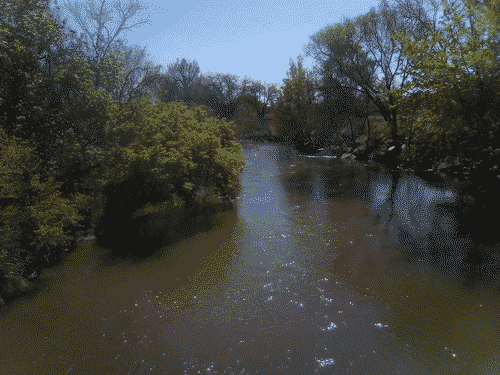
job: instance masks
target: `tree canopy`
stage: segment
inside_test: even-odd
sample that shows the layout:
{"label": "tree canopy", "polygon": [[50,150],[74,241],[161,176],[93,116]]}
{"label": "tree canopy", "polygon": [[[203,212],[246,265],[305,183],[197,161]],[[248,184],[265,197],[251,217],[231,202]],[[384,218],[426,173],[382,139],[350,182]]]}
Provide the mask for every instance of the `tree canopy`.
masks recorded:
{"label": "tree canopy", "polygon": [[[424,128],[431,129],[437,134],[434,153],[436,164],[447,155],[454,159],[460,157],[465,171],[485,170],[497,164],[499,150],[498,135],[499,66],[498,33],[495,20],[487,22],[495,8],[488,5],[464,1],[462,5],[444,3],[444,28],[438,33],[433,31],[430,38],[416,41],[410,33],[404,32],[397,34],[402,42],[402,48],[410,57],[412,63],[409,69],[418,79],[392,91],[401,108],[420,106],[424,108],[419,125],[421,132],[425,133]],[[398,99],[409,92],[418,93],[418,100],[402,102]],[[428,127],[429,121],[432,121],[432,126]],[[469,26],[464,22],[469,20]]]}

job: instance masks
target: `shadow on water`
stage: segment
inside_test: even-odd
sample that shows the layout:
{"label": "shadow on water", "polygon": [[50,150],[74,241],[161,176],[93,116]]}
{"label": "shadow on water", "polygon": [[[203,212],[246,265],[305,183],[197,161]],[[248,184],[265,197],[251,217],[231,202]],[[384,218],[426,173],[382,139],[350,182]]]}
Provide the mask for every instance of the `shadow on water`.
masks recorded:
{"label": "shadow on water", "polygon": [[[79,374],[107,373],[126,374],[308,374],[316,373],[391,374],[495,374],[500,365],[498,239],[490,218],[495,204],[486,205],[486,192],[478,194],[470,187],[431,173],[381,172],[375,164],[346,164],[332,158],[312,158],[280,145],[242,142],[248,165],[240,175],[243,188],[231,209],[211,214],[192,213],[172,224],[170,215],[138,220],[123,231],[142,234],[143,241],[132,245],[130,234],[118,247],[118,239],[110,248],[99,246],[93,241],[81,245],[59,265],[43,272],[43,286],[36,293],[1,310],[0,372],[12,374],[44,373]],[[116,258],[121,246],[127,247],[135,256]],[[469,199],[460,188],[476,201],[465,210]],[[495,190],[493,181],[486,186]]]}

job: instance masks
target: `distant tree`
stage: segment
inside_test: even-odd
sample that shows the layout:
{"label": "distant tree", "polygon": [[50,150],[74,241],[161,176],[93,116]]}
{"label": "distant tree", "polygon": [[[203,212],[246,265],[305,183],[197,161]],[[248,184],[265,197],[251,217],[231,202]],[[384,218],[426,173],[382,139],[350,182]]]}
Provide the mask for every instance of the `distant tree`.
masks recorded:
{"label": "distant tree", "polygon": [[198,77],[200,73],[200,69],[198,64],[196,60],[192,62],[188,61],[184,58],[181,60],[177,59],[175,63],[168,65],[166,75],[174,79],[177,85],[178,91],[178,95],[181,99],[187,103],[193,102],[191,95],[192,88]]}
{"label": "distant tree", "polygon": [[176,62],[168,66],[167,72],[162,73],[162,82],[156,92],[156,97],[164,103],[168,103],[174,101],[182,101],[188,104],[195,105],[203,105],[209,108],[216,117],[231,119],[235,117],[242,105],[246,105],[242,99],[245,94],[252,96],[258,97],[262,91],[262,87],[252,81],[245,79],[239,85],[238,78],[230,74],[211,73],[210,75],[204,75],[200,74],[200,69],[196,61],[191,62],[184,59],[180,60],[178,58]]}
{"label": "distant tree", "polygon": [[268,125],[265,116],[273,111],[279,92],[276,85],[268,84],[264,83],[264,84],[257,80],[253,80],[245,77],[245,78],[240,85],[240,90],[235,102],[241,107],[239,108],[245,107],[251,109],[257,117],[259,129],[267,129]]}
{"label": "distant tree", "polygon": [[206,78],[206,82],[216,87],[222,92],[224,99],[219,104],[220,112],[220,116],[232,119],[238,114],[244,104],[238,100],[238,97],[247,92],[246,83],[248,81],[239,82],[239,77],[231,74],[211,73]]}
{"label": "distant tree", "polygon": [[[304,59],[302,55],[299,54],[297,57],[297,64],[291,57],[289,63],[289,68],[286,73],[287,77],[283,79],[283,84],[285,85],[290,82],[299,78],[299,77],[312,83],[314,87],[320,86],[321,82],[321,77],[314,71],[312,71],[303,67],[303,63]],[[313,100],[317,100],[316,96],[320,92],[310,93],[315,96]]]}

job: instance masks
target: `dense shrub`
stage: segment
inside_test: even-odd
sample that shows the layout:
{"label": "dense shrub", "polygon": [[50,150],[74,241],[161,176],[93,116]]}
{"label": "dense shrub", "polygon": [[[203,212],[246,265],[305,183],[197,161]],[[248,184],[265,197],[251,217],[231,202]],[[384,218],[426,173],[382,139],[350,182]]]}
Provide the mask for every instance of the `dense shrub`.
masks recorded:
{"label": "dense shrub", "polygon": [[187,209],[195,209],[197,194],[204,188],[211,188],[214,194],[221,197],[224,202],[228,203],[235,198],[240,185],[236,175],[246,162],[241,152],[241,146],[234,141],[233,123],[210,117],[201,107],[189,108],[184,104],[175,102],[167,104],[161,102],[152,104],[145,101],[141,104],[131,104],[120,108],[108,125],[110,132],[116,140],[116,146],[109,152],[94,152],[104,161],[104,178],[100,183],[102,187],[102,212],[97,221],[96,236],[100,244],[117,247],[114,240],[123,239],[128,228],[133,238],[138,232],[130,228],[133,212],[145,204],[170,200],[177,196],[181,198]]}
{"label": "dense shrub", "polygon": [[78,225],[83,218],[78,212],[85,204],[88,197],[82,194],[77,193],[67,198],[62,197],[58,189],[61,185],[43,171],[38,157],[34,154],[33,149],[21,140],[9,138],[0,126],[0,179],[2,183],[0,187],[0,273],[5,282],[0,285],[0,295],[5,297],[5,293],[11,286],[7,280],[13,281],[18,274],[28,281],[35,278],[42,268],[52,265],[59,260],[62,254],[74,245],[75,232],[82,226]]}

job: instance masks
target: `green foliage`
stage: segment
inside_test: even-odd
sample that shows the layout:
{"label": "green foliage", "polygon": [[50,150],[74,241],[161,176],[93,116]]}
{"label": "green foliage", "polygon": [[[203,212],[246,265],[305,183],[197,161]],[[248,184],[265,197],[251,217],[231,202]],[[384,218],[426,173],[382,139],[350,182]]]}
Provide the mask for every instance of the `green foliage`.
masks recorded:
{"label": "green foliage", "polygon": [[[61,255],[75,247],[77,237],[93,229],[102,229],[105,221],[119,221],[146,203],[181,200],[185,206],[194,207],[195,198],[200,189],[210,188],[227,203],[235,198],[240,186],[237,173],[245,163],[240,146],[234,142],[233,124],[212,118],[200,106],[190,110],[178,103],[153,105],[147,95],[129,103],[114,102],[113,97],[123,77],[122,61],[112,54],[93,63],[74,49],[62,47],[60,25],[34,3],[0,4],[5,16],[0,21],[0,114],[1,145],[0,156],[0,279],[0,296],[13,295],[13,286],[22,277],[26,279],[60,259]],[[42,64],[38,54],[47,51]]]}
{"label": "green foliage", "polygon": [[343,84],[329,73],[325,72],[324,83],[321,87],[321,92],[325,100],[321,104],[321,112],[320,123],[322,127],[324,135],[324,139],[323,143],[330,139],[335,135],[339,135],[344,129],[348,129],[349,133],[340,135],[344,141],[337,137],[337,146],[344,147],[348,137],[353,141],[361,134],[363,125],[369,113],[367,106],[363,106],[360,96],[356,96],[356,92]]}
{"label": "green foliage", "polygon": [[0,111],[3,115],[0,120],[8,136],[28,140],[47,167],[63,154],[70,158],[63,146],[70,144],[80,149],[83,156],[85,149],[94,146],[104,147],[106,143],[103,124],[107,118],[107,108],[111,100],[108,93],[102,89],[96,89],[92,84],[94,73],[81,57],[68,50],[59,51],[64,58],[55,58],[52,62],[48,56],[44,66],[52,66],[48,70],[39,64],[38,51],[43,50],[50,50],[53,44],[58,45],[57,26],[49,17],[43,16],[40,10],[27,10],[31,18],[26,17],[25,24],[15,27],[9,24],[0,27]]}
{"label": "green foliage", "polygon": [[[302,147],[311,141],[311,133],[317,132],[319,127],[319,105],[314,103],[315,99],[316,88],[314,82],[306,77],[306,72],[302,69],[302,73],[288,74],[292,77],[284,80],[284,85],[278,98],[275,110],[275,119],[279,137],[295,147]],[[292,73],[294,72],[293,61],[291,65]]]}
{"label": "green foliage", "polygon": [[[126,170],[130,163],[137,161],[141,163],[161,180],[178,185],[181,179],[184,191],[192,191],[195,186],[226,185],[244,164],[244,157],[240,154],[241,145],[234,142],[234,131],[231,122],[210,117],[198,106],[190,110],[183,103],[160,103],[152,104],[144,102],[140,104],[132,104],[122,107],[112,116],[108,125],[111,135],[116,138],[117,145],[109,154],[98,150],[92,151],[93,154],[100,154],[106,157],[108,170],[107,181],[122,181],[127,177],[121,170]],[[229,198],[232,194],[218,191]]]}
{"label": "green foliage", "polygon": [[103,178],[95,183],[103,188],[103,214],[98,220],[98,235],[110,238],[131,221],[133,212],[148,202],[154,203],[171,200],[176,196],[180,197],[188,208],[193,208],[196,196],[202,188],[213,189],[213,194],[221,196],[224,202],[228,203],[235,198],[240,186],[237,174],[245,164],[245,158],[241,153],[241,146],[234,141],[233,123],[210,117],[201,107],[189,108],[181,103],[159,103],[153,104],[145,101],[120,106],[108,124],[109,130],[116,141],[116,146],[110,151],[94,151],[93,153],[105,161]]}
{"label": "green foliage", "polygon": [[[154,92],[162,80],[159,72],[161,65],[154,66],[150,60],[144,61],[147,57],[145,49],[127,47],[113,52],[108,57],[118,64],[122,67],[116,78],[117,87],[113,90],[107,90],[112,92],[114,100],[118,102],[128,102],[144,98],[154,101]],[[138,82],[141,77],[142,81]]]}
{"label": "green foliage", "polygon": [[[445,13],[449,21],[441,34],[433,33],[431,38],[417,41],[409,34],[399,33],[405,53],[409,55],[413,64],[410,71],[420,78],[414,82],[391,91],[396,103],[391,108],[397,108],[405,113],[413,112],[417,114],[416,107],[422,109],[412,124],[412,129],[406,124],[406,132],[411,133],[414,129],[416,134],[415,141],[420,143],[428,152],[418,154],[417,150],[408,149],[401,155],[401,159],[414,160],[414,164],[432,162],[435,167],[447,158],[454,160],[459,157],[464,172],[473,173],[486,170],[498,164],[500,148],[498,129],[500,114],[499,106],[500,92],[498,73],[498,46],[490,41],[494,31],[487,27],[486,20],[476,16],[486,6],[472,5],[466,2],[464,8],[445,6]],[[406,94],[416,89],[416,100],[403,100]],[[427,53],[438,44],[442,47],[437,53]],[[463,21],[468,18],[473,27],[467,27]],[[480,39],[481,35],[487,35],[486,39]],[[421,160],[423,154],[428,156]]]}
{"label": "green foliage", "polygon": [[[24,262],[25,266],[22,275],[25,279],[34,272],[38,273],[42,267],[47,265],[44,256],[51,256],[56,259],[74,243],[74,233],[79,227],[79,222],[84,218],[77,212],[86,204],[88,197],[78,193],[66,198],[62,197],[58,189],[61,184],[56,182],[53,177],[43,172],[39,158],[35,155],[33,147],[29,147],[26,142],[6,136],[5,132],[0,128],[1,141],[0,162],[0,179],[3,183],[0,187],[0,248],[4,252],[2,256],[4,261],[0,266],[0,273],[11,276],[15,270],[9,267],[16,252],[16,261]],[[56,244],[50,247],[49,243]]]}
{"label": "green foliage", "polygon": [[[78,184],[78,178],[63,173],[74,160],[85,161],[85,148],[94,143],[99,143],[99,130],[97,126],[89,132],[85,127],[91,122],[103,116],[103,103],[97,99],[85,101],[78,73],[79,62],[71,59],[75,52],[62,48],[58,25],[34,2],[10,4],[0,3],[0,8],[5,16],[0,22],[0,114],[1,141],[2,147],[0,160],[1,170],[1,228],[2,278],[12,280],[12,274],[19,274],[26,278],[57,259],[74,244],[76,235],[82,228],[81,221],[85,218],[80,214],[87,202],[87,195],[69,186]],[[7,269],[14,263],[20,263],[24,265],[22,270]],[[39,53],[47,52],[45,64],[41,64]],[[61,55],[53,55],[54,46]]]}

